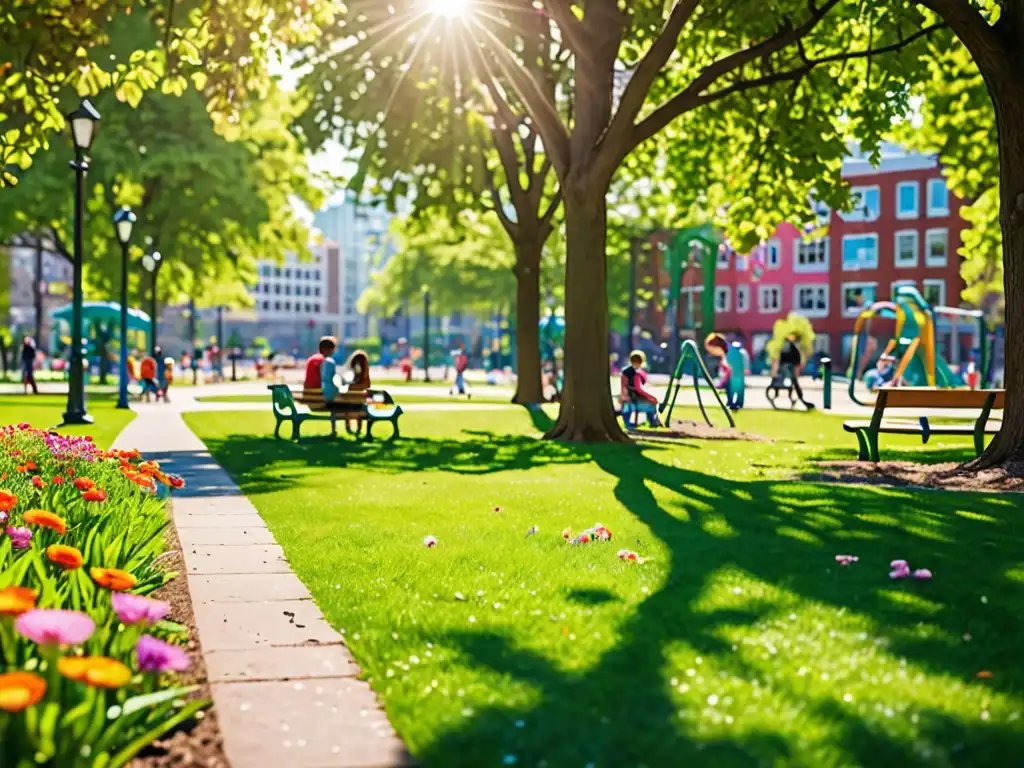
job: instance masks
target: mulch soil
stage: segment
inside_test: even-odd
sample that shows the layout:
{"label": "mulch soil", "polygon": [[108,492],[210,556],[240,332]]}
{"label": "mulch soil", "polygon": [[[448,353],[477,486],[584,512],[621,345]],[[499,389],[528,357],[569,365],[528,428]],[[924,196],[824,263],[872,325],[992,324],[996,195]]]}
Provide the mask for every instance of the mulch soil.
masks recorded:
{"label": "mulch soil", "polygon": [[743,432],[733,428],[723,428],[690,421],[674,420],[669,429],[643,429],[638,432],[629,433],[634,437],[643,440],[680,439],[722,440],[730,440],[754,442],[775,443],[772,439],[753,433]]}
{"label": "mulch soil", "polygon": [[[215,711],[210,707],[201,712],[197,718],[175,730],[155,742],[129,764],[134,768],[230,768],[224,753]],[[211,700],[211,694],[206,678],[206,671],[196,628],[186,574],[186,567],[178,538],[172,522],[167,531],[167,552],[160,561],[166,570],[178,572],[179,576],[154,593],[152,597],[169,602],[172,608],[169,619],[187,627],[189,632],[187,650],[192,661],[192,670],[180,676],[180,685],[198,685],[199,689],[192,695],[196,698]]]}
{"label": "mulch soil", "polygon": [[800,479],[812,481],[912,487],[960,491],[991,492],[1024,492],[1024,465],[1009,465],[1005,467],[977,472],[965,472],[961,464],[951,463],[925,465],[902,461],[873,463],[856,461],[817,462],[820,471],[804,474]]}

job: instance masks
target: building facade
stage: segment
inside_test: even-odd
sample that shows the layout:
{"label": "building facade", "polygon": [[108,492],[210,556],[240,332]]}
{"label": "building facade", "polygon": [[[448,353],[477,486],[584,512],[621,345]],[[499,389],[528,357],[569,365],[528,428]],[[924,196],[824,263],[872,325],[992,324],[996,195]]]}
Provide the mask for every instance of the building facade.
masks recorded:
{"label": "building facade", "polygon": [[[52,345],[55,326],[49,314],[70,301],[73,270],[71,262],[63,256],[45,249],[39,255],[34,248],[12,247],[7,250],[7,266],[9,309],[7,324],[16,340],[25,335],[33,336],[39,349],[49,350]],[[41,328],[37,317],[37,309],[42,309]]]}
{"label": "building facade", "polygon": [[[862,310],[877,301],[890,299],[898,285],[915,285],[933,306],[961,306],[960,250],[965,223],[959,212],[964,203],[951,194],[935,157],[906,152],[895,145],[884,145],[880,164],[872,166],[865,156],[854,154],[844,163],[843,176],[850,182],[856,205],[850,214],[820,209],[821,222],[829,224],[826,235],[812,241],[791,224],[781,224],[770,238],[751,254],[737,254],[723,246],[718,250],[715,277],[715,329],[745,343],[755,361],[762,353],[776,321],[795,311],[809,318],[816,332],[815,348],[845,366],[849,360],[855,320]],[[635,324],[656,338],[671,339],[671,324],[662,311],[668,296],[668,274],[660,258],[673,232],[653,234],[650,257],[641,264],[636,284],[650,287],[657,301],[640,308]],[[952,326],[939,320],[939,349],[954,363],[971,354],[971,329],[963,327],[955,339]],[[687,309],[701,304],[693,299],[704,290],[698,270],[690,270],[682,279],[679,323],[684,328],[699,326]],[[878,328],[880,338],[891,335],[892,321]]]}

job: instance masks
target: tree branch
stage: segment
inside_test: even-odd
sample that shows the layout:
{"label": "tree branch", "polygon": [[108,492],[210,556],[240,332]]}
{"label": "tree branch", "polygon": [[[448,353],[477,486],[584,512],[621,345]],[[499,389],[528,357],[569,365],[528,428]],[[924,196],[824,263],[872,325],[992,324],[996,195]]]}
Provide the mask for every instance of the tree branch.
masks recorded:
{"label": "tree branch", "polygon": [[486,158],[482,157],[482,161],[489,192],[493,202],[493,210],[510,238],[514,240],[518,233],[518,225],[510,219],[506,213],[502,199],[492,171],[486,162]]}
{"label": "tree branch", "polygon": [[572,11],[570,0],[542,0],[549,16],[559,29],[564,45],[574,54],[578,55],[585,42],[585,32],[582,24]]}
{"label": "tree branch", "polygon": [[993,56],[993,49],[1003,50],[1003,46],[994,28],[990,26],[977,9],[965,0],[917,0],[918,4],[930,10],[942,18],[964,44],[980,66],[987,65],[991,67],[1001,68],[1004,63]]}
{"label": "tree branch", "polygon": [[[569,161],[569,135],[558,113],[556,106],[536,81],[512,56],[497,37],[485,26],[476,21],[477,26],[493,41],[490,49],[494,54],[499,66],[522,100],[545,145],[545,151],[551,154],[555,169],[561,177],[567,170]],[[489,64],[481,53],[479,57],[485,66],[489,71]]]}
{"label": "tree branch", "polygon": [[[854,51],[808,60],[799,67],[772,73],[759,78],[737,81],[726,87],[708,94],[706,88],[723,74],[736,69],[738,65],[731,67],[705,84],[705,75],[717,64],[738,55],[734,54],[712,65],[691,85],[665,103],[634,128],[630,150],[655,135],[677,117],[697,107],[716,102],[732,94],[803,77],[815,67],[824,64],[861,58],[899,51],[916,40],[931,34],[946,25],[939,23],[924,28],[896,43],[873,49]],[[696,83],[701,83],[703,87],[695,88]]]}
{"label": "tree branch", "polygon": [[542,228],[543,241],[546,241],[551,232],[552,222],[554,215],[562,203],[562,195],[561,188],[558,188],[552,197],[547,208],[541,216],[540,220]]}
{"label": "tree branch", "polygon": [[658,37],[635,69],[621,98],[615,115],[607,133],[610,141],[613,145],[617,138],[628,133],[641,109],[656,78],[675,50],[678,42],[679,35],[700,4],[700,0],[678,0]]}

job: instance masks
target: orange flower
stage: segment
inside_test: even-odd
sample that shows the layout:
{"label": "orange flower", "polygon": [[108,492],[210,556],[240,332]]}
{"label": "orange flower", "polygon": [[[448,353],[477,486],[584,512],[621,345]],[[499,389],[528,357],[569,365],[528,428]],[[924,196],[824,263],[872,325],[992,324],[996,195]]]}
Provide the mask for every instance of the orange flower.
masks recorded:
{"label": "orange flower", "polygon": [[23,520],[26,524],[38,526],[51,529],[62,535],[66,532],[66,524],[63,518],[51,512],[43,510],[31,510],[23,514]]}
{"label": "orange flower", "polygon": [[123,687],[132,678],[132,672],[127,666],[113,659],[106,657],[63,657],[58,660],[58,670],[62,676],[77,682],[82,682],[94,687],[111,689]]}
{"label": "orange flower", "polygon": [[53,562],[66,570],[73,570],[82,566],[84,562],[83,554],[76,547],[61,545],[51,545],[46,550],[47,557]]}
{"label": "orange flower", "polygon": [[17,503],[17,495],[5,490],[0,490],[0,511],[10,512]]}
{"label": "orange flower", "polygon": [[104,502],[107,498],[107,493],[104,489],[94,488],[84,492],[81,495],[84,500],[94,502]]}
{"label": "orange flower", "polygon": [[90,574],[93,580],[99,585],[114,591],[125,591],[135,586],[137,582],[136,577],[130,573],[119,569],[95,568],[90,568]]}
{"label": "orange flower", "polygon": [[76,472],[75,468],[72,466],[68,466],[65,472],[67,475],[71,477],[75,476]]}
{"label": "orange flower", "polygon": [[61,475],[57,475],[52,478],[51,482],[55,485],[60,485],[64,483],[64,479]]}
{"label": "orange flower", "polygon": [[36,591],[28,588],[16,586],[9,586],[0,590],[0,615],[15,616],[19,615],[35,608]]}
{"label": "orange flower", "polygon": [[149,473],[159,470],[159,463],[155,461],[146,461],[140,463],[138,467],[139,471]]}
{"label": "orange flower", "polygon": [[47,688],[45,680],[41,677],[29,672],[18,671],[0,674],[0,709],[10,712],[19,712],[37,703],[45,694]]}
{"label": "orange flower", "polygon": [[17,465],[16,468],[16,472],[21,473],[26,473],[28,471],[26,466],[22,465]]}
{"label": "orange flower", "polygon": [[94,488],[96,484],[94,481],[88,478],[81,477],[74,480],[74,486],[81,491],[87,491]]}
{"label": "orange flower", "polygon": [[30,460],[26,464],[26,469],[31,471],[37,469],[37,466],[35,462]]}

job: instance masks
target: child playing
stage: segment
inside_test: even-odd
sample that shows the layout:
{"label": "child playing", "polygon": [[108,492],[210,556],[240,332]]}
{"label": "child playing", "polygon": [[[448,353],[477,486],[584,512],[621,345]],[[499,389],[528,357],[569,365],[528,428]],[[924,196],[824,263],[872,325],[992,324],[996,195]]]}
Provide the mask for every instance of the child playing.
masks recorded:
{"label": "child playing", "polygon": [[892,381],[895,375],[896,370],[895,365],[895,359],[892,355],[886,354],[882,354],[879,358],[875,369],[868,371],[865,376],[864,380],[869,390],[873,392]]}
{"label": "child playing", "polygon": [[149,402],[151,394],[159,398],[160,390],[157,380],[157,362],[153,355],[146,355],[141,362],[140,369],[140,382],[142,385],[142,398],[145,402]]}
{"label": "child playing", "polygon": [[[646,414],[649,426],[661,426],[657,413],[657,398],[645,389],[648,378],[644,369],[645,361],[645,356],[643,352],[635,350],[630,355],[630,365],[623,369],[620,378],[620,403],[625,417],[630,412]],[[628,426],[631,420],[627,417],[626,422]]]}
{"label": "child playing", "polygon": [[173,358],[168,356],[163,360],[163,376],[162,380],[163,384],[163,398],[164,402],[169,402],[169,397],[168,392],[174,378],[174,366],[175,362]]}

